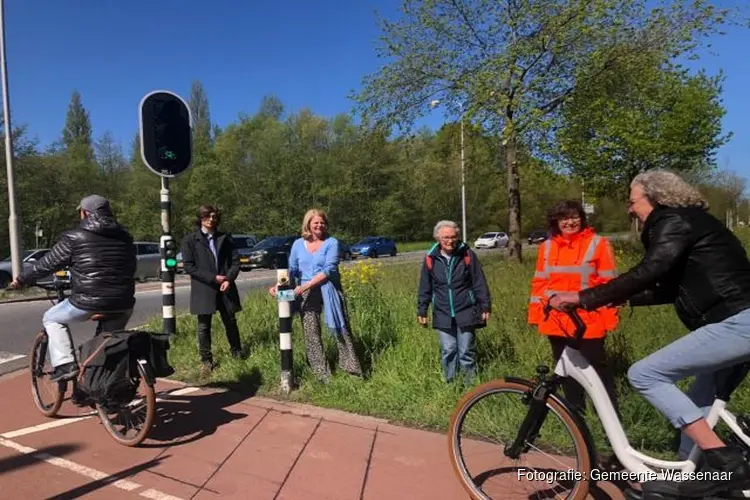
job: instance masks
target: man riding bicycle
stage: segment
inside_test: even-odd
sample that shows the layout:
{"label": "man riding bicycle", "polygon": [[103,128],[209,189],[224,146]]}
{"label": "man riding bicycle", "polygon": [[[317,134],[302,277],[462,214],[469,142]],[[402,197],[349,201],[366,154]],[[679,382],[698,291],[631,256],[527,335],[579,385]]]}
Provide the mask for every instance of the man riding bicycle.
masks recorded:
{"label": "man riding bicycle", "polygon": [[[679,318],[691,332],[631,366],[628,377],[633,387],[666,417],[674,427],[682,430],[681,458],[685,459],[694,442],[702,450],[707,466],[716,471],[729,473],[727,481],[703,479],[678,482],[654,481],[643,484],[644,499],[678,496],[703,498],[728,489],[745,488],[750,481],[750,468],[740,450],[726,445],[709,426],[704,418],[712,404],[725,369],[750,360],[750,263],[740,240],[717,219],[707,212],[707,204],[698,191],[672,172],[648,171],[635,177],[631,184],[628,212],[644,223],[641,238],[646,251],[641,263],[608,283],[578,292],[561,293],[550,298],[550,306],[563,310],[569,305],[579,305],[586,310],[629,302],[633,306],[673,303]],[[688,396],[680,391],[675,382],[692,375],[697,376]]]}
{"label": "man riding bicycle", "polygon": [[49,309],[43,316],[43,324],[48,336],[50,362],[54,370],[50,380],[59,381],[75,378],[79,371],[72,352],[72,345],[68,323],[75,321],[86,321],[96,314],[106,314],[105,322],[100,323],[102,330],[111,331],[124,329],[130,319],[135,301],[135,285],[134,278],[137,261],[132,237],[125,228],[118,223],[107,199],[97,194],[84,197],[77,208],[81,221],[77,228],[63,232],[59,240],[52,249],[11,283],[11,288],[19,288],[33,283],[40,278],[64,267],[69,266],[71,281],[71,296]]}

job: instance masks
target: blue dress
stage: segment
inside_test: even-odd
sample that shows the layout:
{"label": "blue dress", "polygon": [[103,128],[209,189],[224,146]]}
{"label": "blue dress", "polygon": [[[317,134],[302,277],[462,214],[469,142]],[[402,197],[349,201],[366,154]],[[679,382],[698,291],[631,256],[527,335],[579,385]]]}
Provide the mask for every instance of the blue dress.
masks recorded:
{"label": "blue dress", "polygon": [[339,244],[337,239],[329,236],[323,242],[319,249],[313,253],[307,251],[304,238],[298,238],[292,245],[289,258],[289,275],[294,286],[306,284],[317,274],[323,273],[327,276],[328,280],[320,286],[323,302],[323,306],[326,324],[335,335],[346,334],[349,330],[344,305],[343,291],[341,286],[339,270]]}

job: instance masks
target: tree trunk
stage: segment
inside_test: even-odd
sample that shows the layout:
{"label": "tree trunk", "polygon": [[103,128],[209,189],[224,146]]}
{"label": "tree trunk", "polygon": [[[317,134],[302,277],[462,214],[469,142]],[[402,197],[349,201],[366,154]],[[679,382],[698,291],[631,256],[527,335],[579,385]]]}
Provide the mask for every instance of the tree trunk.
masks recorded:
{"label": "tree trunk", "polygon": [[517,142],[515,133],[512,133],[508,140],[505,150],[506,156],[506,160],[509,211],[509,223],[508,230],[510,239],[508,247],[510,258],[515,258],[520,264],[522,260],[521,227],[521,209],[520,184],[517,160]]}

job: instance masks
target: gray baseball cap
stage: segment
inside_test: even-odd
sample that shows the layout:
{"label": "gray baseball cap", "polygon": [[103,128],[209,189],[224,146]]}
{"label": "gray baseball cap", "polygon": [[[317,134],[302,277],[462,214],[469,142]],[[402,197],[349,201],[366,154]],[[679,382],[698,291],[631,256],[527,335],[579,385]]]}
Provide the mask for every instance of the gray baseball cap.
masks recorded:
{"label": "gray baseball cap", "polygon": [[93,194],[83,198],[77,208],[77,210],[84,210],[90,212],[111,212],[109,201],[105,198],[99,195]]}

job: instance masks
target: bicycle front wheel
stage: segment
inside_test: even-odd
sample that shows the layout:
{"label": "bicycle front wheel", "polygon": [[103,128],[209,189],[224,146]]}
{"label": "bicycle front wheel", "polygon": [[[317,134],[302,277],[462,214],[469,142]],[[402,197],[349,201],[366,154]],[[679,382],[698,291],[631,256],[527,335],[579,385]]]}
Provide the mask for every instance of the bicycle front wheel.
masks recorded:
{"label": "bicycle front wheel", "polygon": [[63,402],[64,396],[67,386],[67,382],[54,382],[50,380],[53,369],[47,358],[48,340],[48,336],[46,332],[42,331],[37,335],[31,349],[29,357],[30,361],[29,370],[30,371],[32,395],[35,405],[44,416],[51,417],[55,416],[59,410]]}
{"label": "bicycle front wheel", "polygon": [[526,498],[556,498],[572,500],[582,500],[588,495],[591,458],[585,437],[574,419],[555,397],[549,397],[546,403],[547,415],[536,436],[532,436],[523,443],[524,450],[516,461],[504,455],[505,448],[513,443],[528,412],[533,384],[527,381],[510,381],[499,379],[477,386],[460,400],[450,420],[448,436],[451,463],[464,489],[476,500]]}

